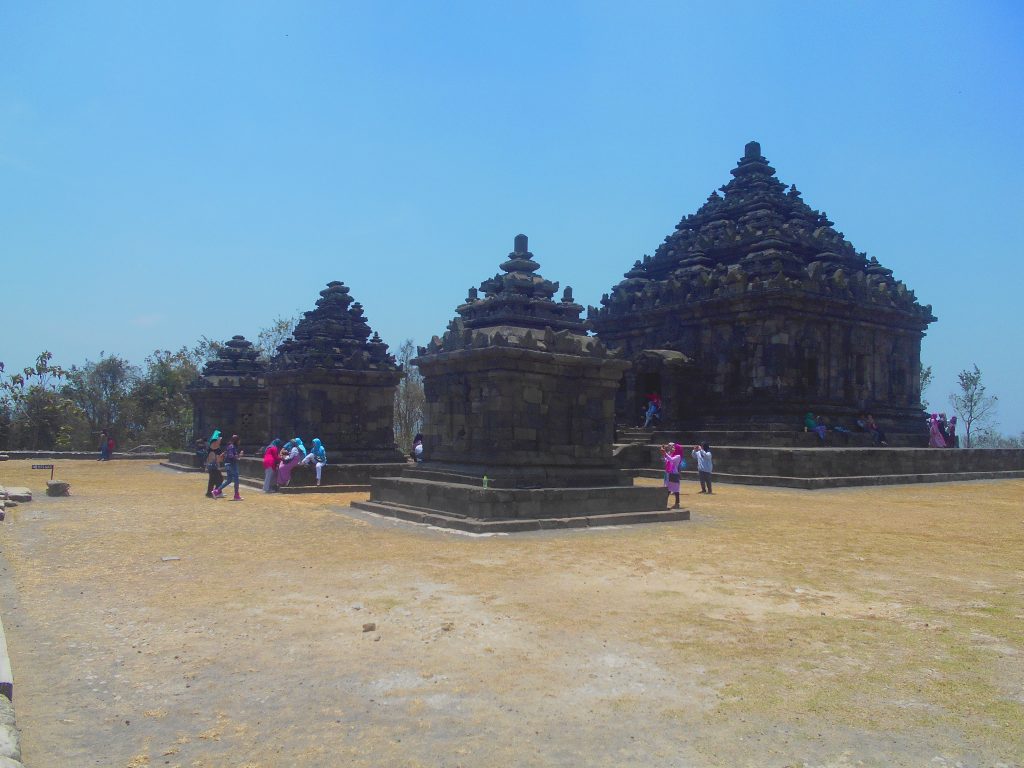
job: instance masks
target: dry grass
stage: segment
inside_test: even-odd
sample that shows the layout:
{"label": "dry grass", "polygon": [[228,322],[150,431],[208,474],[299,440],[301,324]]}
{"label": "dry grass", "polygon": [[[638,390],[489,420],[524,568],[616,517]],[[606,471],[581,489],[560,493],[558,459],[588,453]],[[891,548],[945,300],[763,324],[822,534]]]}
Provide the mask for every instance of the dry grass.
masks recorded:
{"label": "dry grass", "polygon": [[[510,766],[1021,765],[1024,756],[1024,480],[809,492],[720,485],[712,498],[683,489],[693,521],[626,528],[475,538],[353,514],[344,496],[268,497],[249,489],[243,503],[203,499],[205,479],[134,463],[68,462],[57,467],[75,496],[22,504],[3,527],[4,621],[16,676],[16,702],[26,761],[31,767],[100,765],[257,766]],[[46,486],[27,461],[0,464],[0,484]]]}

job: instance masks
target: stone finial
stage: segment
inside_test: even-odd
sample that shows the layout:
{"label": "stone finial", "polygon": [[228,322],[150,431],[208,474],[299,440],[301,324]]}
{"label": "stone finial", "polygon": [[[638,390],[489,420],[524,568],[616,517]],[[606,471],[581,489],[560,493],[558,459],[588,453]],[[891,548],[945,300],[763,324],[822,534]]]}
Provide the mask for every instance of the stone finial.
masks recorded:
{"label": "stone finial", "polygon": [[572,303],[573,301],[572,288],[567,285],[563,292],[563,295],[561,299],[561,303]]}
{"label": "stone finial", "polygon": [[752,141],[745,144],[744,157],[750,159],[758,159],[762,157],[760,144],[756,141]]}
{"label": "stone finial", "polygon": [[516,254],[525,254],[529,252],[528,245],[528,236],[524,234],[518,234],[514,239],[514,247],[513,252]]}

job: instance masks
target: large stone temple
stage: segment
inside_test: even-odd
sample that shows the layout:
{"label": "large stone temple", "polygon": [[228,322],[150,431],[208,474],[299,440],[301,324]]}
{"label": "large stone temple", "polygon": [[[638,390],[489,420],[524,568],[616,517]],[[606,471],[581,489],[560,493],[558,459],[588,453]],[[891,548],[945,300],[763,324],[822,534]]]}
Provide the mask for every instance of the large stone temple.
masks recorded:
{"label": "large stone temple", "polygon": [[653,254],[638,262],[589,315],[589,323],[606,345],[622,351],[634,367],[626,374],[616,402],[618,422],[636,424],[648,394],[656,393],[663,398],[663,428],[718,429],[798,427],[807,410],[847,424],[858,411],[869,411],[891,431],[913,433],[925,430],[919,389],[921,339],[933,317],[930,306],[920,304],[912,291],[874,258],[857,251],[825,215],[806,205],[796,187],[781,183],[756,142],[749,142],[728,183],[714,192],[696,213],[685,216]]}

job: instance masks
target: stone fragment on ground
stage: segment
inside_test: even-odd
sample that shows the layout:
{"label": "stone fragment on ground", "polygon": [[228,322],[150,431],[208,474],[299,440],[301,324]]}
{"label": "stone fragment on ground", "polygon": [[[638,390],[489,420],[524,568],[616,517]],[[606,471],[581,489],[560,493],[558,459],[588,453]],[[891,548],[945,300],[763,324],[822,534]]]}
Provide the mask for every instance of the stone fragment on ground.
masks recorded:
{"label": "stone fragment on ground", "polygon": [[9,768],[13,766],[21,767],[20,734],[16,727],[13,705],[5,696],[0,696],[0,768]]}
{"label": "stone fragment on ground", "polygon": [[47,488],[46,492],[48,496],[70,496],[70,483],[62,481],[57,481],[51,480],[47,482]]}
{"label": "stone fragment on ground", "polygon": [[7,500],[12,500],[18,502],[28,502],[32,501],[32,491],[26,487],[7,487],[6,492]]}
{"label": "stone fragment on ground", "polygon": [[364,623],[361,630],[365,633],[368,632],[372,632],[376,630],[376,623]]}

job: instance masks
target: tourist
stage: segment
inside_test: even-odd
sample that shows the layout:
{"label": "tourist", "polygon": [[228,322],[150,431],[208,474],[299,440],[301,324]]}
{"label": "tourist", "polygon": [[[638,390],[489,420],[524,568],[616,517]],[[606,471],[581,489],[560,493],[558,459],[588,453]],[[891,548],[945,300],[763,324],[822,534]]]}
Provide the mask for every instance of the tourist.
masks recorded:
{"label": "tourist", "polygon": [[938,426],[944,442],[947,448],[949,445],[949,436],[948,431],[947,418],[945,413],[939,413],[939,419]]}
{"label": "tourist", "polygon": [[326,452],[319,438],[313,438],[313,449],[301,460],[301,464],[315,463],[316,483],[317,487],[321,485],[322,469],[327,463],[327,457]]}
{"label": "tourist", "polygon": [[670,498],[674,494],[675,500],[674,508],[680,508],[680,470],[683,457],[681,452],[675,443],[671,442],[661,448],[662,457],[664,461],[665,475],[664,483]]}
{"label": "tourist", "polygon": [[888,446],[885,434],[877,424],[872,414],[866,414],[865,422],[865,426],[872,436],[873,442],[875,445]]}
{"label": "tourist", "polygon": [[289,485],[293,469],[299,464],[303,457],[298,445],[295,441],[290,440],[282,447],[280,457],[280,462],[277,473],[277,482],[279,487],[283,487]]}
{"label": "tourist", "polygon": [[821,444],[825,444],[827,427],[821,417],[816,417],[812,412],[808,412],[805,416],[804,423],[805,427],[805,431],[811,431],[816,433]]}
{"label": "tourist", "polygon": [[206,495],[209,498],[216,498],[212,491],[223,481],[223,476],[219,468],[222,458],[221,433],[215,429],[208,442],[208,447],[205,465],[208,472],[208,485]]}
{"label": "tourist", "polygon": [[413,441],[411,456],[414,462],[419,463],[423,463],[423,445],[424,439],[422,433],[417,433]]}
{"label": "tourist", "polygon": [[300,437],[296,437],[292,439],[293,445],[298,449],[303,459],[307,456],[307,450],[301,438]]}
{"label": "tourist", "polygon": [[108,434],[106,430],[102,430],[100,434],[99,443],[99,455],[98,461],[104,461],[108,460]]}
{"label": "tourist", "polygon": [[661,400],[660,396],[655,393],[646,395],[649,402],[645,412],[644,428],[648,428],[656,420],[660,420]]}
{"label": "tourist", "polygon": [[958,439],[956,432],[957,416],[955,415],[950,418],[948,425],[948,434],[947,447],[952,448],[959,448]]}
{"label": "tourist", "polygon": [[938,413],[932,413],[929,422],[929,447],[938,448],[946,448],[946,443],[941,432],[939,425]]}
{"label": "tourist", "polygon": [[692,453],[697,462],[698,474],[701,489],[700,493],[712,494],[712,475],[713,469],[712,454],[708,443],[694,446]]}
{"label": "tourist", "polygon": [[280,440],[275,438],[271,442],[264,451],[263,462],[265,473],[263,488],[263,493],[270,493],[273,489],[273,482],[276,476],[280,461],[279,457],[280,445]]}
{"label": "tourist", "polygon": [[115,449],[115,442],[112,436],[108,435],[107,446],[107,451],[106,460],[111,460]]}
{"label": "tourist", "polygon": [[232,436],[224,453],[224,465],[227,476],[225,480],[213,490],[213,498],[220,498],[223,489],[233,482],[234,486],[234,501],[242,500],[239,491],[240,482],[238,461],[244,452],[240,448],[240,439],[237,434]]}

